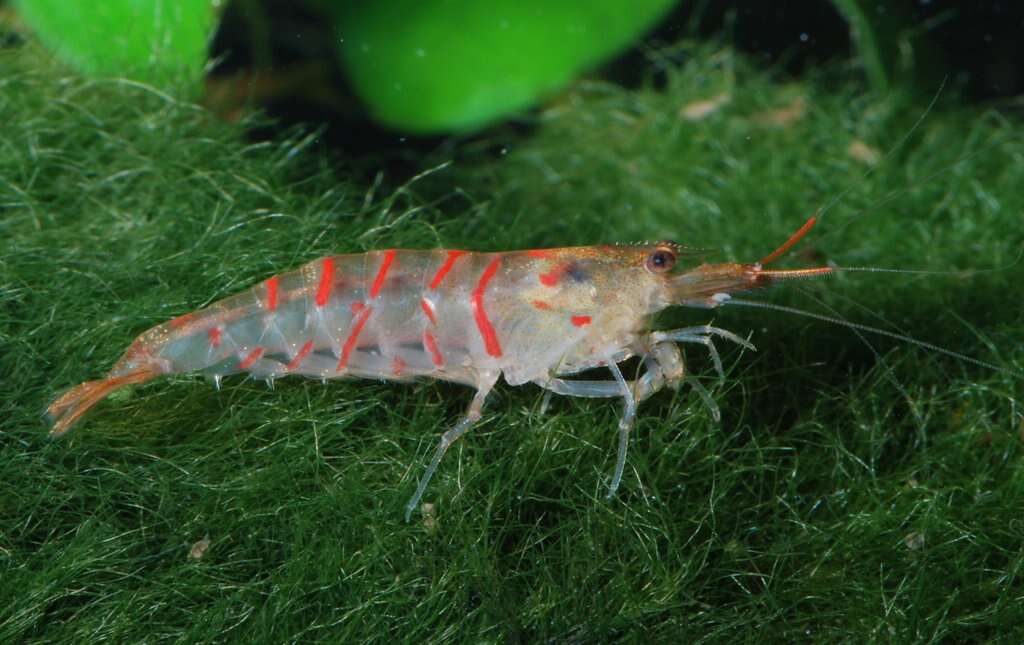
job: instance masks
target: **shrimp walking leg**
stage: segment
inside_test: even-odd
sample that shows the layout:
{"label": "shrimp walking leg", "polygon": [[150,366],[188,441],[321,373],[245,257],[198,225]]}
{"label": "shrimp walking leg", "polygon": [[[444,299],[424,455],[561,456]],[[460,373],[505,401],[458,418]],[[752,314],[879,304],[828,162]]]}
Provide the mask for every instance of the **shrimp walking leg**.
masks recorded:
{"label": "shrimp walking leg", "polygon": [[691,377],[687,377],[686,381],[698,395],[709,410],[713,419],[716,423],[721,421],[721,413],[719,407],[707,389],[698,381]]}
{"label": "shrimp walking leg", "polygon": [[[644,379],[655,379],[647,388],[653,393],[666,385],[676,387],[684,381],[691,386],[711,413],[714,420],[719,423],[721,417],[720,410],[710,393],[701,383],[685,372],[681,352],[674,342],[658,342],[652,348],[650,353],[644,356],[645,364],[655,363],[657,368],[650,368]],[[752,350],[755,349],[752,344],[730,332],[708,326],[686,328],[664,333],[672,334],[676,342],[693,342],[706,345],[716,363],[719,375],[722,376],[721,364],[714,346],[707,335],[705,330],[711,330]],[[656,332],[651,334],[651,338],[660,337],[662,333]],[[659,376],[665,381],[660,383],[656,381]]]}
{"label": "shrimp walking leg", "polygon": [[[636,397],[615,363],[608,364],[623,397],[625,409],[619,424],[619,441],[617,459],[607,498],[611,500],[621,483],[627,452],[629,434],[634,422],[637,403],[668,385],[675,386],[683,380],[687,380],[710,410],[716,422],[720,420],[719,409],[708,392],[699,382],[686,377],[684,364],[678,346],[671,342],[655,342],[648,353],[644,354],[643,360],[648,370],[636,383],[637,388]],[[708,346],[714,359],[717,355],[707,333],[717,333],[751,348],[749,343],[729,332],[708,326],[678,330],[674,340],[684,342],[689,338]],[[656,333],[649,338],[656,341]]]}
{"label": "shrimp walking leg", "polygon": [[[608,494],[609,498],[613,496],[621,483],[628,446],[628,437],[635,418],[636,405],[667,386],[676,387],[685,380],[694,390],[711,413],[716,422],[720,420],[720,411],[707,389],[702,384],[686,375],[681,353],[675,342],[655,342],[642,356],[642,361],[647,369],[641,377],[634,381],[626,381],[615,363],[609,360],[608,365],[615,380],[583,381],[554,378],[534,381],[550,393],[586,398],[601,398],[624,397],[625,410],[619,425],[619,444],[616,464]],[[695,342],[704,344],[714,351],[714,345],[707,345],[709,332],[732,340],[753,350],[753,345],[729,332],[708,326],[703,326],[665,332],[676,342]]]}
{"label": "shrimp walking leg", "polygon": [[674,343],[660,343],[653,346],[642,358],[647,370],[637,381],[626,381],[616,363],[610,360],[605,363],[615,379],[611,381],[577,381],[554,378],[536,383],[551,392],[571,396],[590,398],[623,397],[624,411],[619,423],[619,438],[616,464],[607,497],[613,497],[621,482],[624,470],[630,432],[634,424],[638,404],[667,385],[679,382],[685,376],[681,353]]}
{"label": "shrimp walking leg", "polygon": [[620,485],[624,469],[630,431],[635,422],[636,410],[636,401],[632,391],[622,375],[617,365],[609,360],[608,366],[620,388],[624,405],[624,411],[619,423],[619,441],[617,459],[613,476],[606,498],[611,500]]}
{"label": "shrimp walking leg", "polygon": [[534,381],[539,385],[547,390],[547,394],[552,393],[567,396],[581,398],[612,398],[621,396],[621,390],[616,381],[609,380],[595,381],[588,381],[568,380],[556,378],[552,378],[545,381]]}
{"label": "shrimp walking leg", "polygon": [[712,336],[717,336],[740,345],[753,351],[757,349],[750,342],[734,333],[727,330],[709,325],[703,325],[660,332],[653,332],[650,337],[655,343],[674,342],[680,342],[701,344],[706,347],[712,359],[716,372],[720,378],[724,378],[724,371],[719,354],[712,340]]}
{"label": "shrimp walking leg", "polygon": [[[613,398],[622,396],[622,388],[617,380],[598,380],[594,381],[572,380],[557,378],[552,378],[545,380],[536,380],[535,383],[546,390],[545,397],[551,393],[567,396],[581,398]],[[668,383],[666,376],[660,365],[652,360],[652,365],[648,365],[648,370],[637,381],[626,381],[628,389],[633,392],[637,403],[641,402],[661,389]]]}
{"label": "shrimp walking leg", "polygon": [[483,406],[487,396],[496,382],[500,373],[488,371],[480,373],[476,393],[464,417],[453,427],[444,433],[426,470],[419,482],[416,490],[406,506],[405,519],[408,521],[423,495],[442,458],[450,446],[481,418]]}
{"label": "shrimp walking leg", "polygon": [[[678,347],[673,343],[657,343],[639,353],[647,371],[636,381],[625,381],[638,403],[659,391],[666,386],[675,387],[684,377],[683,359]],[[617,380],[580,381],[553,377],[542,380],[538,379],[532,382],[552,393],[568,396],[584,398],[610,398],[622,396],[622,388]]]}

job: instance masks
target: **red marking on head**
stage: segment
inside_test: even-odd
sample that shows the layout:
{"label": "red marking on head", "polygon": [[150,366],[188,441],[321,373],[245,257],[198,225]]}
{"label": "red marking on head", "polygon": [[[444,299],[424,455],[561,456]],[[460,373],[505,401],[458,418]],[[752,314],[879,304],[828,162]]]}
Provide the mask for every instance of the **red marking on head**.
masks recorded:
{"label": "red marking on head", "polygon": [[572,267],[572,262],[569,263],[559,264],[551,269],[547,272],[538,275],[539,281],[544,285],[550,287],[556,287],[567,271]]}
{"label": "red marking on head", "polygon": [[539,250],[527,250],[526,253],[529,257],[541,259],[544,259],[552,257],[553,253],[549,250],[537,249]]}
{"label": "red marking on head", "polygon": [[353,320],[348,337],[343,345],[342,352],[337,368],[338,371],[344,370],[348,363],[351,353],[356,346],[359,336],[363,329],[372,310],[370,307],[363,307]]}
{"label": "red marking on head", "polygon": [[357,315],[365,308],[365,304],[360,301],[353,301],[350,306],[350,310],[353,315]]}
{"label": "red marking on head", "polygon": [[265,284],[266,288],[266,306],[267,310],[272,311],[276,310],[278,304],[279,276],[273,276],[267,280]]}
{"label": "red marking on head", "polygon": [[264,348],[260,347],[256,347],[238,364],[237,369],[242,370],[247,370],[261,358],[264,352]]}
{"label": "red marking on head", "polygon": [[196,312],[189,312],[172,319],[169,323],[172,329],[177,329],[186,325],[198,316]]}
{"label": "red marking on head", "polygon": [[312,350],[314,345],[312,340],[307,340],[305,343],[296,355],[286,366],[286,370],[291,371],[297,369]]}
{"label": "red marking on head", "polygon": [[542,284],[549,287],[553,287],[557,285],[561,278],[563,271],[562,267],[556,267],[548,272],[539,274],[538,277]]}
{"label": "red marking on head", "polygon": [[333,257],[323,258],[319,283],[315,299],[316,307],[323,307],[327,305],[331,294],[335,269]]}
{"label": "red marking on head", "polygon": [[577,327],[582,327],[590,324],[592,320],[590,316],[580,315],[572,316],[570,320],[573,325]]}
{"label": "red marking on head", "polygon": [[431,290],[437,289],[441,282],[451,269],[457,259],[466,253],[465,251],[455,250],[449,250],[445,260],[434,276],[429,286]]}
{"label": "red marking on head", "polygon": [[437,367],[441,367],[444,363],[444,359],[439,349],[435,338],[431,332],[428,330],[423,333],[423,344],[427,351],[430,353],[433,364]]}
{"label": "red marking on head", "polygon": [[222,329],[219,327],[212,327],[207,331],[210,347],[216,348],[220,345],[222,336]]}
{"label": "red marking on head", "polygon": [[532,301],[532,306],[539,310],[549,310],[552,308],[550,304],[544,301],[537,300]]}
{"label": "red marking on head", "polygon": [[421,308],[426,316],[429,320],[431,324],[436,325],[437,323],[436,316],[433,303],[426,298],[422,298],[420,302]]}
{"label": "red marking on head", "polygon": [[484,307],[483,298],[487,284],[497,272],[501,263],[501,256],[496,256],[485,269],[471,297],[471,306],[476,324],[484,342],[487,353],[493,357],[502,357],[502,350],[495,331],[487,315]]}
{"label": "red marking on head", "polygon": [[405,369],[406,365],[405,361],[399,356],[395,356],[392,361],[392,369],[393,375],[397,377],[401,376]]}
{"label": "red marking on head", "polygon": [[396,252],[392,249],[385,252],[380,267],[372,285],[369,296],[372,299],[376,298],[379,294],[382,288],[389,270],[394,260]]}

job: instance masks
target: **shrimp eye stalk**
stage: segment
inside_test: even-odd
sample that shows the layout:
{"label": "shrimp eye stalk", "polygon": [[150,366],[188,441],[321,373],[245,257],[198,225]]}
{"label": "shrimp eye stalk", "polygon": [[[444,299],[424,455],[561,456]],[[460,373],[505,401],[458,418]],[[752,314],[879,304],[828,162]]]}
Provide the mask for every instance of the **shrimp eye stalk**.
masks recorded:
{"label": "shrimp eye stalk", "polygon": [[646,268],[653,273],[660,274],[669,272],[674,266],[676,262],[676,254],[670,249],[662,247],[653,250],[647,258],[645,264]]}

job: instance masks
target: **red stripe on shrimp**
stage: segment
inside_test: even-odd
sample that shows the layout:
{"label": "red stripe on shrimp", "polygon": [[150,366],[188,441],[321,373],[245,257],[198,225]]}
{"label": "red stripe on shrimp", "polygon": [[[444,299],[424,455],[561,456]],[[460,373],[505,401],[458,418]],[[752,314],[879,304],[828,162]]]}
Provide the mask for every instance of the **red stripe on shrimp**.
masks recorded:
{"label": "red stripe on shrimp", "polygon": [[291,371],[297,369],[312,350],[314,345],[312,340],[307,340],[306,342],[292,360],[286,365],[286,370]]}
{"label": "red stripe on shrimp", "polygon": [[238,364],[237,369],[242,370],[246,370],[256,363],[262,356],[264,352],[264,348],[258,347],[253,350]]}
{"label": "red stripe on shrimp", "polygon": [[428,330],[423,333],[423,344],[427,351],[430,353],[433,364],[437,367],[442,367],[444,363],[444,358],[439,349],[434,335]]}
{"label": "red stripe on shrimp", "polygon": [[484,342],[487,353],[493,357],[502,357],[502,350],[495,331],[485,311],[483,300],[484,293],[487,285],[499,269],[501,262],[501,256],[496,256],[486,268],[481,276],[479,281],[471,296],[471,307],[476,324]]}
{"label": "red stripe on shrimp", "polygon": [[369,296],[372,299],[376,298],[379,294],[382,288],[389,270],[394,260],[396,253],[394,249],[386,251],[379,269],[371,288]]}
{"label": "red stripe on shrimp", "polygon": [[465,251],[455,250],[448,250],[446,259],[433,278],[429,286],[431,290],[437,289],[444,277],[449,273],[457,259],[466,253]]}
{"label": "red stripe on shrimp", "polygon": [[431,324],[435,325],[437,324],[435,308],[432,302],[425,298],[422,298],[420,302],[421,308]]}
{"label": "red stripe on shrimp", "polygon": [[266,300],[265,304],[268,311],[275,311],[278,305],[279,276],[273,276],[267,280],[265,284],[266,290]]}
{"label": "red stripe on shrimp", "polygon": [[209,341],[210,347],[216,348],[220,345],[222,337],[222,331],[220,327],[214,327],[209,329],[207,333]]}
{"label": "red stripe on shrimp", "polygon": [[580,315],[573,315],[570,320],[572,324],[577,327],[582,327],[590,324],[592,320],[590,316]]}
{"label": "red stripe on shrimp", "polygon": [[336,370],[340,371],[346,368],[351,354],[357,343],[358,338],[362,331],[372,310],[370,307],[363,307],[356,316],[353,323],[348,337],[342,349],[342,353]]}
{"label": "red stripe on shrimp", "polygon": [[335,269],[333,258],[324,258],[322,264],[320,278],[315,300],[316,307],[323,307],[327,304],[331,294]]}
{"label": "red stripe on shrimp", "polygon": [[404,373],[406,366],[405,362],[400,356],[395,356],[392,360],[392,372],[395,377],[400,377]]}

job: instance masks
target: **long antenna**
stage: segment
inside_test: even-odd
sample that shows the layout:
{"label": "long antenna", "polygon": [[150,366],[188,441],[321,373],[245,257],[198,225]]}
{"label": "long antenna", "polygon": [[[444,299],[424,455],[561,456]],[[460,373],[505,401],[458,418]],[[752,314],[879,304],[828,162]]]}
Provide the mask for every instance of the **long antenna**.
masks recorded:
{"label": "long antenna", "polygon": [[968,356],[919,339],[864,324],[847,321],[837,317],[819,314],[779,304],[731,298],[722,302],[723,305],[734,305],[780,311],[826,322],[895,339],[952,357],[962,361],[1001,373],[1018,377],[1024,376],[1020,372]]}
{"label": "long antenna", "polygon": [[[912,126],[884,155],[883,160],[887,160],[894,156],[897,151],[902,148],[914,133],[923,123],[934,108],[944,90],[948,77],[944,77],[928,105]],[[851,183],[837,194],[824,206],[818,210],[821,217],[855,188],[875,172],[878,166],[874,165],[864,172],[858,180]]]}

